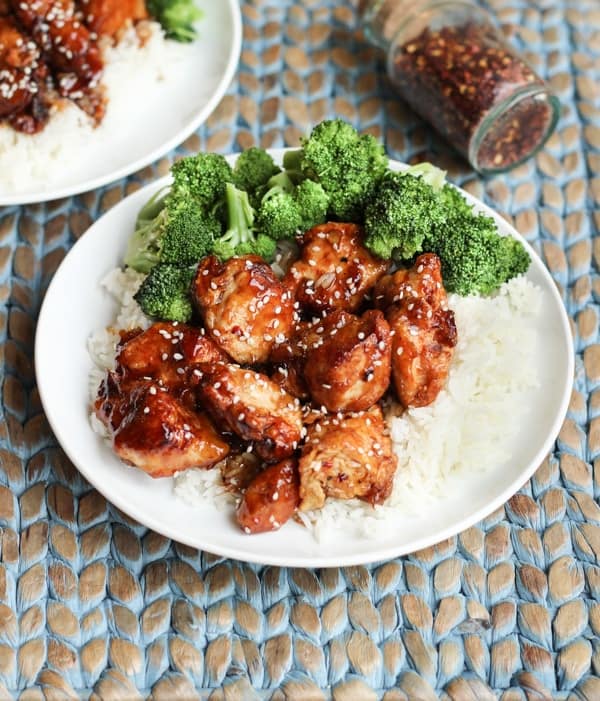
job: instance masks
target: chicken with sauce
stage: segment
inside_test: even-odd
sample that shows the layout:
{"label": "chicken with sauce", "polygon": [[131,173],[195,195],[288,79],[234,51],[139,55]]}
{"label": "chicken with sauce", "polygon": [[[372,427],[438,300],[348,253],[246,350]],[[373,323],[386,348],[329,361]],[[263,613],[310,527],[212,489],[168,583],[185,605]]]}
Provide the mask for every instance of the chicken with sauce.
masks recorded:
{"label": "chicken with sauce", "polygon": [[244,440],[252,442],[257,453],[267,462],[275,462],[293,454],[300,442],[302,434],[302,414],[299,402],[266,376],[233,364],[217,364],[212,366],[206,366],[203,373],[199,390],[201,401],[219,424],[224,426]]}
{"label": "chicken with sauce", "polygon": [[42,131],[49,120],[52,106],[58,105],[66,99],[71,100],[97,124],[101,123],[106,110],[106,96],[100,82],[104,68],[100,38],[107,37],[114,39],[123,29],[149,17],[143,0],[31,0],[0,0],[0,120],[5,120],[17,131],[32,134]]}
{"label": "chicken with sauce", "polygon": [[325,416],[318,419],[308,427],[308,432],[299,461],[300,483],[300,509],[305,512],[323,507],[326,497],[344,499],[359,498],[373,504],[381,503],[389,496],[397,463],[381,409],[377,404],[365,412]]}
{"label": "chicken with sauce", "polygon": [[97,416],[106,426],[112,438],[115,451],[122,460],[143,470],[154,477],[168,476],[188,467],[210,467],[224,458],[230,451],[228,442],[218,433],[208,417],[197,405],[194,386],[198,381],[198,364],[223,362],[226,357],[201,330],[184,325],[158,322],[145,331],[135,330],[123,335],[118,350],[115,370],[108,374],[100,388],[95,408]]}
{"label": "chicken with sauce", "polygon": [[385,310],[385,315],[394,333],[392,341],[392,375],[397,396],[404,407],[420,407],[433,403],[446,381],[457,337],[454,313],[447,308],[447,296],[442,284],[440,259],[434,254],[424,254],[418,257],[413,267],[384,277],[378,282],[374,293],[376,305]]}
{"label": "chicken with sauce", "polygon": [[365,298],[377,281],[387,271],[388,263],[375,258],[362,244],[362,228],[356,224],[342,223],[328,223],[311,228],[300,238],[301,248],[300,258],[292,264],[283,282],[287,286],[292,290],[302,309],[310,313],[319,313],[339,309],[352,312],[358,310],[365,302]]}
{"label": "chicken with sauce", "polygon": [[278,279],[271,268],[262,258],[255,256],[232,258],[223,264],[214,256],[209,256],[202,261],[198,267],[193,284],[194,300],[207,329],[216,343],[238,363],[263,363],[267,361],[275,344],[284,340],[290,334],[295,318],[294,304],[291,293]]}
{"label": "chicken with sauce", "polygon": [[[281,281],[263,260],[254,256],[234,257],[223,263],[211,255],[199,263],[191,290],[202,327],[157,322],[150,329],[125,336],[118,351],[116,372],[110,373],[100,392],[96,411],[114,433],[115,450],[122,458],[155,476],[194,466],[208,467],[219,462],[224,485],[240,496],[237,514],[238,525],[248,534],[276,530],[297,511],[320,509],[327,498],[361,499],[375,505],[384,501],[391,491],[397,462],[380,403],[392,387],[403,406],[421,406],[433,400],[445,382],[456,338],[453,314],[448,308],[437,256],[422,254],[412,268],[386,274],[387,264],[376,260],[362,247],[360,226],[336,223],[317,227],[302,236],[300,256]],[[142,430],[149,438],[147,443],[135,443]],[[160,425],[168,440],[161,442],[156,436]],[[306,294],[321,280],[316,295]],[[155,456],[151,448],[151,438],[157,440]]]}
{"label": "chicken with sauce", "polygon": [[7,118],[15,129],[28,133],[34,133],[43,128],[49,117],[49,99],[47,93],[48,68],[37,45],[22,31],[10,16],[0,16],[0,119]]}

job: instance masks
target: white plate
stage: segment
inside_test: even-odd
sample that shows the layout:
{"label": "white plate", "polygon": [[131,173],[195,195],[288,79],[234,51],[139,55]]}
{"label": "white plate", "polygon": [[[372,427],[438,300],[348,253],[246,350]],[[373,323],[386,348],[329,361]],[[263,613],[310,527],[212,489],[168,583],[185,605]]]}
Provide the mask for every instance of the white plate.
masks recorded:
{"label": "white plate", "polygon": [[[116,309],[113,300],[98,287],[106,273],[120,264],[139,209],[153,193],[167,182],[166,178],[131,195],[103,216],[76,244],[59,267],[45,297],[38,322],[35,352],[37,381],[45,412],[60,444],[78,469],[107,499],[136,520],[173,539],[207,551],[242,560],[286,566],[340,566],[389,559],[433,544],[464,530],[498,508],[526,482],[549,451],[566,414],[573,378],[573,355],[569,322],[556,286],[541,260],[525,242],[532,259],[528,277],[543,289],[543,300],[539,325],[544,351],[539,360],[541,387],[531,394],[531,409],[519,435],[506,437],[513,455],[510,461],[484,474],[465,475],[452,479],[445,500],[422,517],[404,517],[387,537],[367,541],[343,537],[320,545],[307,530],[292,521],[276,533],[248,536],[242,533],[234,522],[232,513],[220,511],[210,505],[194,509],[174,497],[170,479],[154,480],[140,471],[124,466],[89,426],[88,377],[93,364],[85,346],[91,333],[113,322]],[[465,192],[467,199],[495,218],[501,230],[521,238],[505,221]],[[280,159],[283,151],[273,151],[274,158]]]}
{"label": "white plate", "polygon": [[167,81],[153,83],[150,91],[133,76],[122,101],[109,103],[105,124],[110,120],[110,138],[90,139],[66,168],[61,158],[49,162],[43,180],[21,185],[17,191],[0,192],[0,205],[24,204],[60,198],[95,189],[126,176],[146,166],[180,144],[203,123],[215,108],[225,93],[235,73],[239,61],[242,37],[242,22],[238,0],[198,0],[198,5],[205,14],[197,26],[198,38],[190,44],[178,44],[170,41],[172,51],[178,54],[176,65],[169,69]]}

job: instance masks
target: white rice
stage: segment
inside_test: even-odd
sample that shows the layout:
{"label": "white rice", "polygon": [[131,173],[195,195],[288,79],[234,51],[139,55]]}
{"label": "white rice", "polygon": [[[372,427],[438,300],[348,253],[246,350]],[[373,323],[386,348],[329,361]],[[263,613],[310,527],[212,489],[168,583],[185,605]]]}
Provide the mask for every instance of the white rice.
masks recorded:
{"label": "white rice", "polygon": [[[484,472],[509,460],[506,437],[516,435],[526,410],[525,395],[538,385],[536,362],[538,343],[535,319],[541,307],[541,290],[523,276],[505,284],[492,298],[449,296],[449,306],[455,311],[458,336],[458,343],[451,366],[447,386],[431,406],[410,410],[399,416],[397,407],[389,407],[387,418],[399,464],[392,493],[385,503],[374,508],[359,500],[348,501],[328,499],[322,510],[299,515],[318,540],[334,537],[342,531],[355,537],[378,537],[399,514],[421,514],[443,498],[448,481],[454,474]],[[90,398],[95,398],[99,383],[106,370],[113,367],[118,334],[114,330],[149,326],[150,320],[142,314],[132,297],[144,277],[131,271],[114,270],[103,280],[102,287],[115,297],[121,308],[112,329],[99,331],[89,340],[89,351],[97,366],[90,378]],[[219,469],[207,470],[191,469],[174,476],[174,491],[176,496],[192,506],[210,503],[221,509],[231,507],[235,499],[224,490]],[[105,436],[105,427],[93,416],[92,427]]]}
{"label": "white rice", "polygon": [[8,194],[47,184],[57,170],[65,171],[74,166],[95,149],[102,146],[113,133],[121,134],[128,121],[132,103],[151,92],[156,83],[167,80],[170,72],[176,69],[186,47],[173,41],[167,41],[159,24],[153,21],[143,24],[144,37],[149,36],[142,47],[134,28],[125,32],[118,45],[105,48],[103,54],[105,65],[101,82],[105,86],[108,99],[106,114],[101,124],[95,128],[90,117],[70,101],[66,100],[53,107],[51,119],[41,133],[33,135],[22,134],[5,124],[0,124],[0,192]]}

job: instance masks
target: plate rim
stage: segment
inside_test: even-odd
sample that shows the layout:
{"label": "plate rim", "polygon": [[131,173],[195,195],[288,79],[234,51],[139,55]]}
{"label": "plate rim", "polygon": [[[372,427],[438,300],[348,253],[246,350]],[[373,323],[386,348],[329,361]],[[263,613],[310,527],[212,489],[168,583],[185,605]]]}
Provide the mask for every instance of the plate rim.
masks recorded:
{"label": "plate rim", "polygon": [[176,134],[148,154],[109,173],[83,182],[77,185],[66,186],[47,192],[41,191],[43,184],[37,193],[24,194],[12,193],[5,195],[0,194],[0,207],[21,206],[54,201],[92,191],[128,176],[148,166],[181,144],[204,123],[216,108],[228,89],[233,79],[241,57],[243,30],[241,8],[238,0],[226,0],[231,15],[233,30],[230,52],[225,70],[213,94],[200,111]]}
{"label": "plate rim", "polygon": [[[55,281],[64,275],[60,272],[66,269],[65,263],[91,230],[103,219],[107,212],[97,219],[68,252],[55,273],[46,291],[37,320],[34,347],[34,367],[38,391],[46,419],[49,423],[57,442],[73,464],[93,488],[102,494],[110,503],[142,525],[180,543],[225,557],[255,564],[307,568],[353,566],[395,559],[435,545],[457,535],[487,517],[508,501],[533,475],[549,452],[557,438],[567,414],[574,382],[575,362],[574,340],[568,315],[556,282],[552,277],[546,265],[532,246],[509,222],[502,218],[506,231],[522,242],[528,252],[537,263],[559,310],[560,324],[564,339],[568,341],[567,364],[561,401],[552,426],[527,468],[493,499],[474,512],[432,535],[417,538],[409,545],[391,546],[368,553],[345,555],[333,563],[330,556],[303,555],[286,557],[258,555],[250,551],[227,546],[214,548],[200,544],[191,537],[187,538],[156,521],[154,517],[130,508],[125,497],[105,489],[100,480],[95,480],[93,471],[82,468],[78,459],[60,438],[65,433],[47,413],[44,383],[40,381],[39,362],[42,337],[39,331],[44,325],[43,321]],[[125,198],[108,211],[127,206],[129,197],[147,195],[171,182],[168,175],[150,183]],[[454,186],[482,212],[492,216],[497,220],[500,215],[478,198],[459,187]],[[275,159],[290,149],[283,148],[267,149]],[[390,167],[402,170],[409,165],[390,158]],[[238,153],[226,155],[229,160],[235,159]]]}

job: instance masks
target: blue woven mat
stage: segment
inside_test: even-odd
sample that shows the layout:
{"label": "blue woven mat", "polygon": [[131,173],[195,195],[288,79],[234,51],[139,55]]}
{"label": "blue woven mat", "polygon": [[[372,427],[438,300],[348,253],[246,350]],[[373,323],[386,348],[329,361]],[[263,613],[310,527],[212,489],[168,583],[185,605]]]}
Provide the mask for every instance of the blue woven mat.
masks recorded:
{"label": "blue woven mat", "polygon": [[569,413],[554,450],[530,482],[505,507],[456,538],[407,557],[371,566],[315,571],[253,566],[225,560],[175,544],[127,519],[88,486],[58,448],[41,411],[32,369],[33,335],[43,291],[69,247],[94,219],[133,189],[165,171],[174,153],[153,167],[99,191],[48,204],[0,210],[0,328],[4,369],[0,433],[0,698],[42,698],[153,699],[381,699],[561,699],[600,700],[600,518],[597,458],[600,448],[600,347],[598,340],[600,185],[600,10],[596,0],[497,0],[491,4],[508,32],[559,95],[564,110],[557,132],[536,159],[508,175],[481,180],[392,94],[376,53],[363,43],[358,31],[354,3],[331,0],[255,0],[243,3],[245,41],[239,73],[218,110],[180,152],[204,148],[226,152],[257,143],[267,146],[295,145],[299,136],[320,119],[338,114],[384,138],[391,155],[401,160],[429,158],[447,167],[452,178],[502,212],[539,249],[561,289],[571,317],[577,352],[575,387]]}

